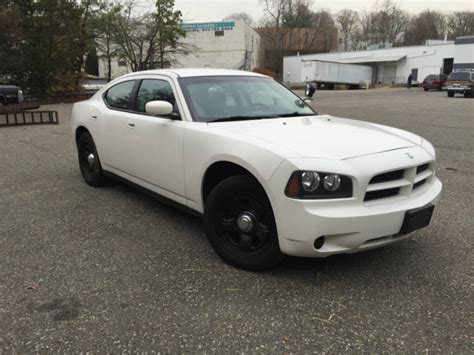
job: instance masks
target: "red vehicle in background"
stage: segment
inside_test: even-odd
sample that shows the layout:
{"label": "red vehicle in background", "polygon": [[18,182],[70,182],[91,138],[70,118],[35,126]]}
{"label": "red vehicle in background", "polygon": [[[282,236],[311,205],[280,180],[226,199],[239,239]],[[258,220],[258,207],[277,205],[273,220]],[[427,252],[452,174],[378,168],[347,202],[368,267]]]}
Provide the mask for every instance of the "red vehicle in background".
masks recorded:
{"label": "red vehicle in background", "polygon": [[422,84],[422,86],[426,92],[431,89],[441,91],[444,86],[447,79],[447,76],[442,74],[441,75],[437,74],[431,74],[433,75],[428,75],[424,80]]}

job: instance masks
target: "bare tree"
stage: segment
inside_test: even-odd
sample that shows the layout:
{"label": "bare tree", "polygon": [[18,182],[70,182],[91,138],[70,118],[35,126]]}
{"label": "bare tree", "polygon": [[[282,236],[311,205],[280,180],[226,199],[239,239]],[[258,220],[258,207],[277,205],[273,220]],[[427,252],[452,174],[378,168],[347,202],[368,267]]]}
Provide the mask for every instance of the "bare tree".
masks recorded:
{"label": "bare tree", "polygon": [[308,28],[312,27],[312,22],[314,19],[314,14],[311,8],[312,4],[312,0],[287,0],[286,3],[282,18],[282,23],[283,27],[292,28]]}
{"label": "bare tree", "polygon": [[252,17],[252,16],[245,12],[239,12],[237,13],[233,13],[229,15],[222,19],[222,21],[238,21],[240,20],[244,22],[251,27],[255,26],[254,25],[254,21]]}
{"label": "bare tree", "polygon": [[266,32],[266,40],[272,43],[272,47],[277,50],[279,58],[282,58],[283,54],[283,46],[285,33],[283,27],[283,18],[285,10],[287,6],[287,0],[264,0],[265,10],[266,16],[265,23],[264,27],[270,28],[272,30]]}
{"label": "bare tree", "polygon": [[393,0],[385,0],[377,6],[377,9],[373,15],[372,20],[373,37],[380,43],[385,43],[396,44],[396,42],[400,41],[409,19],[408,13],[400,8]]}
{"label": "bare tree", "polygon": [[125,58],[133,71],[152,69],[158,66],[162,68],[174,61],[177,53],[185,51],[185,45],[178,40],[185,35],[185,31],[180,28],[182,12],[173,10],[174,4],[174,0],[156,0],[156,12],[147,12],[143,14],[139,14],[135,9],[135,4],[133,0],[129,0],[122,8],[120,14],[117,18],[113,40],[118,48],[118,55]]}
{"label": "bare tree", "polygon": [[262,21],[260,30],[260,34],[266,44],[266,50],[272,53],[265,57],[272,59],[271,68],[281,74],[282,64],[282,59],[284,54],[293,54],[299,52],[321,52],[333,50],[336,46],[337,42],[337,30],[331,15],[327,12],[321,11],[315,13],[311,9],[311,0],[264,0],[265,10],[265,16]]}
{"label": "bare tree", "polygon": [[446,16],[439,12],[430,10],[426,10],[411,19],[404,37],[404,45],[419,45],[424,44],[427,39],[438,39],[444,36],[446,28]]}
{"label": "bare tree", "polygon": [[373,20],[374,14],[371,12],[364,11],[359,14],[359,22],[360,32],[356,35],[359,43],[363,43],[363,49],[367,49],[369,45],[373,43]]}
{"label": "bare tree", "polygon": [[118,56],[118,48],[114,42],[114,37],[116,30],[116,25],[120,11],[120,6],[111,6],[104,9],[92,17],[90,25],[91,25],[95,43],[98,53],[98,58],[105,59],[107,64],[106,75],[107,79],[110,81],[112,77],[112,59]]}
{"label": "bare tree", "polygon": [[314,36],[317,36],[318,41],[317,44],[317,48],[313,48],[313,52],[315,50],[318,52],[328,52],[332,51],[337,48],[337,28],[332,16],[329,12],[322,10],[314,13],[313,20]]}
{"label": "bare tree", "polygon": [[357,35],[359,32],[359,17],[357,12],[349,9],[345,9],[340,11],[336,17],[337,22],[339,27],[339,31],[343,46],[343,51],[348,51],[354,44],[358,40]]}
{"label": "bare tree", "polygon": [[470,35],[474,34],[474,11],[465,11],[463,12],[455,12],[448,17],[448,26],[450,38],[455,38],[459,36],[463,36]]}

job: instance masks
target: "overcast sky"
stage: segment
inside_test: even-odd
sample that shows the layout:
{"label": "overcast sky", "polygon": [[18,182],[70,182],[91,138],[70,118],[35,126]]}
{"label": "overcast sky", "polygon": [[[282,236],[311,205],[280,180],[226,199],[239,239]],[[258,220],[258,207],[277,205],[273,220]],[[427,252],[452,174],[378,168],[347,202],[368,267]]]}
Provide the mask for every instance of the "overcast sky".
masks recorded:
{"label": "overcast sky", "polygon": [[[248,12],[257,22],[263,14],[262,0],[175,0],[175,8],[183,12],[185,22],[196,22],[219,21],[227,15],[236,12]],[[447,11],[457,11],[474,10],[474,0],[396,0],[397,3],[404,9],[412,13],[416,13],[427,9]],[[320,9],[324,9],[334,13],[342,9],[347,8],[358,10],[370,10],[377,0],[314,0],[314,10]]]}

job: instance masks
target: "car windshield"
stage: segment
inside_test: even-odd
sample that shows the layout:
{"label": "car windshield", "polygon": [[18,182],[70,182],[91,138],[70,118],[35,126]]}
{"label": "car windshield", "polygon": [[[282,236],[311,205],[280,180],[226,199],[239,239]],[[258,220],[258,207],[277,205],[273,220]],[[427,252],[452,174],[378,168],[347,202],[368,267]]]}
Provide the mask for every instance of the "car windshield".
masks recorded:
{"label": "car windshield", "polygon": [[470,80],[470,73],[468,72],[454,72],[449,75],[448,80],[457,80],[466,81]]}
{"label": "car windshield", "polygon": [[315,111],[300,98],[282,85],[270,78],[254,76],[208,76],[198,77],[180,78],[179,82],[194,120],[200,122],[232,121],[238,120],[317,115]]}

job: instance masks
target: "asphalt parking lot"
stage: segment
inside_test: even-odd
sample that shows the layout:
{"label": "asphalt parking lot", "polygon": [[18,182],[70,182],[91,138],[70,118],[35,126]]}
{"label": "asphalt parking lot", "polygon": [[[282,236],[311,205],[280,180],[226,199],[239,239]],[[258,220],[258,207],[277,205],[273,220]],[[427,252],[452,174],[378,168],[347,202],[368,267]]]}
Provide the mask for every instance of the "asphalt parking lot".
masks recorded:
{"label": "asphalt parking lot", "polygon": [[474,99],[448,98],[444,92],[428,92],[415,88],[360,91],[322,91],[317,93],[314,106],[321,112],[390,125],[422,135],[436,145],[438,157],[438,175],[444,184],[444,192],[431,226],[418,232],[412,239],[389,247],[363,253],[319,259],[289,258],[272,272],[255,273],[238,270],[223,263],[208,245],[199,219],[162,204],[120,183],[99,189],[91,188],[83,182],[78,168],[69,126],[71,105],[48,106],[60,112],[60,126],[0,127],[0,349],[24,352],[53,350],[103,352],[141,351],[182,352],[287,352],[454,353],[474,353],[474,212]]}

